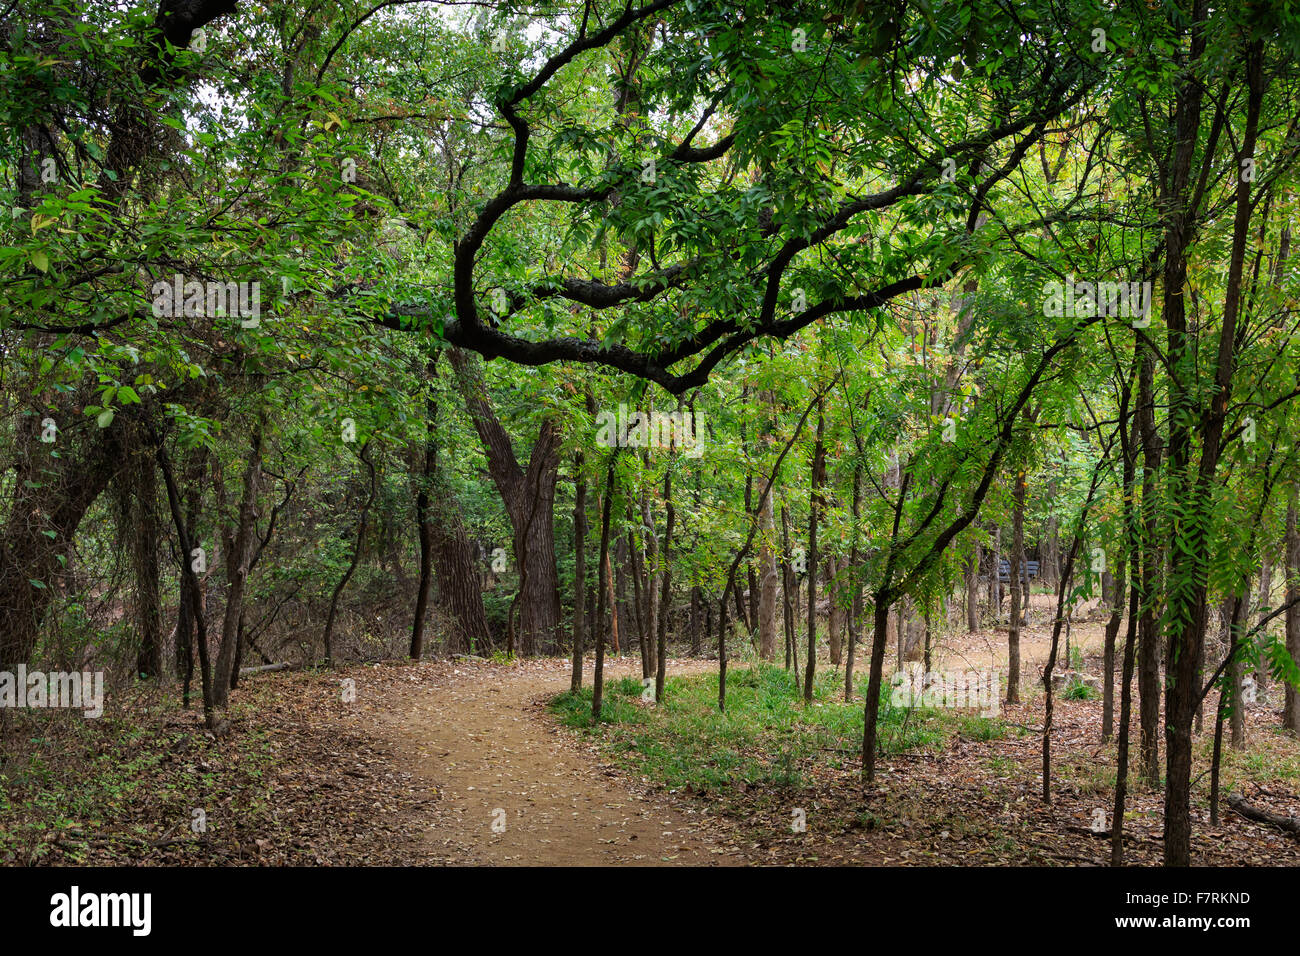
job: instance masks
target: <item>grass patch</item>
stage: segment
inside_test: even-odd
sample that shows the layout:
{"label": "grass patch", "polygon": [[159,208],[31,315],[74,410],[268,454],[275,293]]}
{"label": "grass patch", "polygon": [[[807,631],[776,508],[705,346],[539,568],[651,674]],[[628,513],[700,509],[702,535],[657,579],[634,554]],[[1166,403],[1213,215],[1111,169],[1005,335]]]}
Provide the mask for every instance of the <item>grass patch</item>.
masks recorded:
{"label": "grass patch", "polygon": [[[717,710],[718,682],[717,673],[668,678],[664,704],[654,707],[641,702],[642,684],[634,676],[606,682],[600,724],[591,720],[591,689],[560,694],[549,703],[563,725],[600,738],[609,754],[623,767],[669,787],[682,787],[705,791],[724,790],[739,784],[801,788],[818,770],[856,771],[859,766],[864,714],[861,702],[843,702],[843,675],[828,669],[817,674],[811,706],[803,702],[801,678],[774,665],[763,664],[728,672],[726,712]],[[879,748],[884,755],[920,750],[938,752],[957,734],[976,740],[991,740],[1006,733],[1002,722],[964,713],[922,708],[898,708],[890,704],[886,687],[878,721]]]}

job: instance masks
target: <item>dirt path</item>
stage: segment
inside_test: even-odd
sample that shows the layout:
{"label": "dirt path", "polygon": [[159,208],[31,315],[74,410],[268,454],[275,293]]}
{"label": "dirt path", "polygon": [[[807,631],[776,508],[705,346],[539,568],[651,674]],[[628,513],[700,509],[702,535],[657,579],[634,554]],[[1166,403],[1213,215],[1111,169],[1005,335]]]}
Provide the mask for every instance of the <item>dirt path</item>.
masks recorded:
{"label": "dirt path", "polygon": [[[391,687],[379,719],[391,731],[399,753],[410,759],[415,776],[441,793],[429,831],[430,852],[453,863],[499,865],[737,865],[743,862],[723,826],[706,811],[656,794],[639,792],[625,774],[603,763],[596,751],[556,724],[544,706],[547,698],[568,688],[570,672],[564,661],[530,661],[506,668],[473,662],[421,666],[436,669],[427,679]],[[616,661],[605,676],[616,677],[633,672],[633,661]],[[669,669],[675,674],[700,667],[698,662],[683,662]]]}

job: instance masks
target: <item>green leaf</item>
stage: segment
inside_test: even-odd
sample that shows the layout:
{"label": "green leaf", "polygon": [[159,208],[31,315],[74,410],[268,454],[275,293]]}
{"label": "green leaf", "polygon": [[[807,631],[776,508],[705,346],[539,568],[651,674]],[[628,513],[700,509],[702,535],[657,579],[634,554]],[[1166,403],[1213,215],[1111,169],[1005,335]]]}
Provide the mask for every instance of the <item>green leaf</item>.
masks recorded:
{"label": "green leaf", "polygon": [[106,409],[99,414],[96,419],[98,427],[102,429],[108,427],[112,422],[115,416],[115,411],[112,409]]}

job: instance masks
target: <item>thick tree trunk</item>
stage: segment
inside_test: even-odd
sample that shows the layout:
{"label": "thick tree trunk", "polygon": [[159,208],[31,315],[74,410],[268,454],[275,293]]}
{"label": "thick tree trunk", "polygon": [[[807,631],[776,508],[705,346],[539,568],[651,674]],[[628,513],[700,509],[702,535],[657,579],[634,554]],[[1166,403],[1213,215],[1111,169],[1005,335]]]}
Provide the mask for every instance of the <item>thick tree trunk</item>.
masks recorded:
{"label": "thick tree trunk", "polygon": [[459,387],[487,457],[490,475],[502,499],[513,530],[513,549],[521,580],[519,631],[521,638],[519,652],[525,655],[548,651],[558,638],[561,614],[553,525],[554,495],[558,474],[561,437],[558,422],[548,418],[541,426],[526,471],[518,464],[510,437],[494,413],[477,360],[458,348],[449,351]]}
{"label": "thick tree trunk", "polygon": [[451,621],[447,650],[448,654],[476,652],[491,645],[491,636],[484,608],[479,567],[472,544],[462,522],[460,512],[454,503],[441,497],[432,504],[433,518],[430,529],[433,563],[438,585],[437,605]]}
{"label": "thick tree trunk", "polygon": [[70,555],[75,534],[87,510],[115,476],[122,460],[118,429],[97,429],[69,411],[56,419],[62,428],[53,443],[41,442],[40,414],[29,425],[24,415],[16,429],[10,511],[0,538],[0,670],[12,671],[30,661],[44,617],[55,593],[54,583],[64,567],[59,558]]}

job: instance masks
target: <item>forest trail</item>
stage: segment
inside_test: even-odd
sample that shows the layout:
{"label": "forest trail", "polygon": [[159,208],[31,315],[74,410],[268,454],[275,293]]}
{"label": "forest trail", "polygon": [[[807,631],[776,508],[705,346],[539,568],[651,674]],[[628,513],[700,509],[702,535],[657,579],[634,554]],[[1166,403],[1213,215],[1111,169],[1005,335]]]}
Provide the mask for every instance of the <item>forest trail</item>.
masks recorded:
{"label": "forest trail", "polygon": [[[394,696],[382,719],[415,776],[442,794],[426,834],[431,853],[452,863],[498,865],[739,865],[743,862],[722,827],[704,810],[676,804],[662,796],[637,792],[626,774],[603,763],[596,750],[559,726],[546,710],[546,700],[569,687],[570,671],[563,661],[542,660],[501,667],[472,661],[446,665],[445,679],[415,683]],[[640,674],[638,660],[608,661],[606,677]],[[669,668],[675,674],[701,669],[705,662],[681,662]]]}

